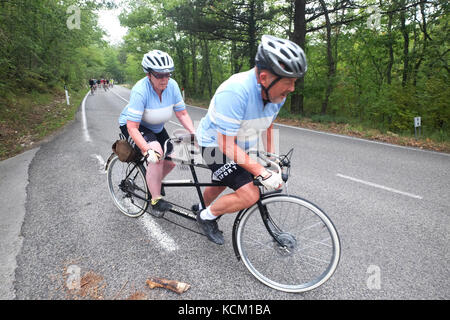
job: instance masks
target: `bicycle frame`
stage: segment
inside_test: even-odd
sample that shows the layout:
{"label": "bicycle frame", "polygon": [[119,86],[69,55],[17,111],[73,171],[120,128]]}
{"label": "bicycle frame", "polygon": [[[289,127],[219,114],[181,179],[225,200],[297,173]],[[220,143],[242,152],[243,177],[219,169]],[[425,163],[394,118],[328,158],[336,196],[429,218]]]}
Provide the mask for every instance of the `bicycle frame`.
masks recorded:
{"label": "bicycle frame", "polygon": [[[224,184],[217,182],[200,182],[196,173],[195,168],[196,167],[209,168],[203,165],[191,163],[181,163],[184,165],[188,165],[192,176],[192,180],[168,180],[162,182],[161,189],[164,190],[171,187],[195,187],[199,200],[203,207],[205,207],[205,204],[201,189],[201,187],[216,186],[224,186]],[[174,207],[168,211],[187,218],[192,220],[196,220],[196,215],[192,211],[188,212],[186,211],[182,211]],[[175,159],[172,159],[172,161],[179,162]]]}
{"label": "bicycle frame", "polygon": [[[193,162],[195,161],[191,157],[187,160],[171,157],[170,160],[180,165],[184,165],[189,167],[192,176],[192,180],[169,180],[162,181],[161,190],[172,187],[195,187],[199,200],[203,207],[205,207],[204,199],[202,194],[201,187],[226,186],[222,183],[218,182],[201,182],[199,181],[195,167],[210,169],[207,165]],[[262,200],[275,195],[278,195],[283,191],[277,190],[265,193],[262,193],[260,188],[260,196],[256,204],[260,212],[264,224],[269,233],[278,244],[282,245],[278,238],[280,230],[272,220],[266,208],[262,203]],[[233,247],[237,258],[240,260],[235,238],[236,228],[242,217],[249,208],[247,208],[240,211],[235,218],[233,230]],[[191,210],[187,209],[187,211],[173,207],[168,211],[185,218],[196,221],[196,215]],[[144,165],[145,160],[143,157],[140,161],[133,162],[133,166],[123,181],[127,179],[138,165],[142,165],[145,175],[146,173],[146,168]],[[150,200],[142,198],[142,197],[128,190],[122,190],[131,193],[136,197],[147,202]],[[172,143],[183,143],[180,141],[169,139]],[[192,154],[185,145],[185,151]],[[106,168],[108,167],[109,161],[112,157],[107,162]]]}

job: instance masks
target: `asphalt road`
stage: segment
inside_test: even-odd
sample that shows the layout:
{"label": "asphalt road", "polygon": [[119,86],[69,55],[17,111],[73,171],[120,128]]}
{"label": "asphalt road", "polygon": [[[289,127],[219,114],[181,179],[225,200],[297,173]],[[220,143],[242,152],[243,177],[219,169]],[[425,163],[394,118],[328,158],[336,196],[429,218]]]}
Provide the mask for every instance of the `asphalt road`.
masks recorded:
{"label": "asphalt road", "polygon": [[[0,163],[1,200],[11,205],[1,207],[2,227],[2,267],[1,299],[81,299],[86,298],[123,299],[145,295],[147,299],[211,299],[218,300],[241,299],[272,300],[349,299],[450,299],[449,249],[450,245],[450,155],[400,147],[284,126],[276,126],[281,143],[280,151],[285,152],[293,147],[295,151],[289,191],[313,202],[326,212],[335,224],[341,238],[342,254],[338,269],[330,280],[315,290],[300,294],[278,292],[257,281],[235,257],[231,241],[231,232],[234,215],[227,215],[220,222],[225,238],[225,246],[216,246],[203,236],[147,214],[137,219],[126,217],[115,208],[107,189],[104,163],[111,152],[111,145],[119,133],[117,118],[129,97],[130,90],[117,86],[107,92],[99,91],[93,96],[88,96],[76,119],[50,141],[23,156],[26,160],[16,157]],[[181,295],[162,289],[149,289],[144,282],[150,277],[162,277],[190,283],[191,288]],[[193,190],[169,189],[166,198],[188,205],[195,202]],[[194,120],[200,120],[207,110],[189,106],[188,112]],[[188,178],[188,172],[176,168],[168,178]],[[179,127],[176,117],[166,126],[169,132]],[[24,168],[20,175],[11,175],[16,165]],[[197,228],[191,221],[179,221],[189,228]],[[78,285],[81,290],[70,290],[72,285]],[[202,171],[201,176],[207,178],[210,173]],[[11,223],[4,217],[15,217]]]}

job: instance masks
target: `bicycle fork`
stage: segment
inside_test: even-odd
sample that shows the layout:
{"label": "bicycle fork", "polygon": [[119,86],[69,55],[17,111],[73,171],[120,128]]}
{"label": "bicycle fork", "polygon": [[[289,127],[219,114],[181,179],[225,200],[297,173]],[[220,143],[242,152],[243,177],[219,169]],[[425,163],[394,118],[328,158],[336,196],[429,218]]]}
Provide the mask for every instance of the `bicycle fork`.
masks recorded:
{"label": "bicycle fork", "polygon": [[[279,246],[280,250],[285,250],[286,252],[290,249],[286,245],[282,240],[280,236],[283,232],[275,223],[271,218],[268,210],[266,205],[263,205],[261,199],[255,204],[257,204],[262,220],[268,232],[273,239]],[[249,209],[244,209],[239,212],[234,222],[233,231],[233,235],[232,239],[234,251],[237,258],[239,261],[241,258],[237,246],[237,231],[239,224],[241,220],[244,215]]]}

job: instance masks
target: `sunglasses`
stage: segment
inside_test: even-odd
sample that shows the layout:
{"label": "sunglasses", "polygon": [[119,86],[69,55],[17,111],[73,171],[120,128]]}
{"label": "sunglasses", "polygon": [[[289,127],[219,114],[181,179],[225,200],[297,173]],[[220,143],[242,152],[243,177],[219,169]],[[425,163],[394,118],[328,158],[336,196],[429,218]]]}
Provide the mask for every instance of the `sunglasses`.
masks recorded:
{"label": "sunglasses", "polygon": [[160,79],[169,78],[172,76],[172,73],[159,73],[151,72],[151,73],[156,79]]}

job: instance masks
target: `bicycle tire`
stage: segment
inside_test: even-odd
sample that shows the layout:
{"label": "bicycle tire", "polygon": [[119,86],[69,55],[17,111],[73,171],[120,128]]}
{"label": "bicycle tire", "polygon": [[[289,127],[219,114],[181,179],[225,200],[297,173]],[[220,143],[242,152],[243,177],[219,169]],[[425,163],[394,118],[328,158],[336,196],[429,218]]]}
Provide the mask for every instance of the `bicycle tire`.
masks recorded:
{"label": "bicycle tire", "polygon": [[[278,235],[283,247],[271,236],[261,217],[260,211],[257,204],[240,213],[235,222],[234,240],[240,257],[247,268],[259,281],[272,288],[283,292],[299,293],[315,289],[327,281],[334,273],[338,265],[340,257],[340,242],[338,234],[332,222],[322,210],[307,200],[298,197],[279,194],[261,199],[262,205],[266,207],[273,222],[273,229]],[[321,235],[317,237],[320,231]]]}
{"label": "bicycle tire", "polygon": [[127,216],[136,218],[142,215],[146,210],[151,196],[147,186],[145,175],[145,170],[141,164],[137,164],[133,162],[128,163],[120,161],[116,154],[111,160],[108,166],[107,175],[108,189],[115,205],[121,212]]}

